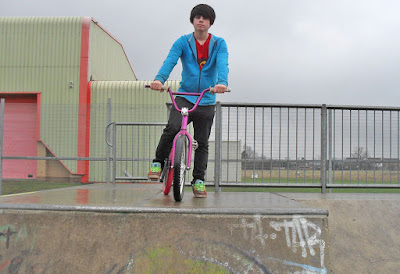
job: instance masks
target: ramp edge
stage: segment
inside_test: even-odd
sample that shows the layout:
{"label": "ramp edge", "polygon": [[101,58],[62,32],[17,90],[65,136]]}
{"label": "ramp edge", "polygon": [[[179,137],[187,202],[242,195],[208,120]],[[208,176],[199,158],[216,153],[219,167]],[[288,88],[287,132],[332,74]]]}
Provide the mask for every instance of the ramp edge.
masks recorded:
{"label": "ramp edge", "polygon": [[312,215],[329,217],[329,211],[325,209],[303,208],[171,208],[149,207],[128,207],[114,206],[83,206],[61,205],[15,204],[0,204],[0,210],[30,210],[53,211],[66,211],[87,212],[110,213],[168,213],[191,214],[209,214],[246,215],[252,214],[267,215]]}

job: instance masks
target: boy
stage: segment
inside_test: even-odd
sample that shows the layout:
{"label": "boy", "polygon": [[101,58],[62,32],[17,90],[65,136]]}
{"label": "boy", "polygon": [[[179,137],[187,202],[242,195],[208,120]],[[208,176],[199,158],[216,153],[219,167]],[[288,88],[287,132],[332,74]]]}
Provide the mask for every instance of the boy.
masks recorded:
{"label": "boy", "polygon": [[[205,4],[200,4],[193,8],[190,15],[190,21],[194,28],[194,33],[180,37],[173,45],[157,76],[151,84],[151,88],[155,90],[161,90],[161,87],[168,78],[172,70],[180,57],[183,69],[179,92],[187,92],[198,93],[207,88],[214,87],[214,93],[225,93],[228,83],[228,52],[226,43],[223,39],[213,35],[208,32],[216,17],[213,8]],[[195,198],[196,197],[202,198],[207,196],[204,182],[208,159],[208,141],[213,121],[215,110],[215,94],[206,93],[202,99],[197,109],[189,115],[189,122],[193,121],[194,131],[194,138],[198,143],[198,147],[195,153],[192,187]],[[148,175],[149,179],[154,180],[158,180],[160,176],[164,163],[170,152],[174,136],[179,132],[181,124],[181,114],[172,107],[168,123],[161,137],[156,151],[156,155]],[[196,96],[177,96],[176,101],[179,108],[185,107],[192,108],[197,99]]]}

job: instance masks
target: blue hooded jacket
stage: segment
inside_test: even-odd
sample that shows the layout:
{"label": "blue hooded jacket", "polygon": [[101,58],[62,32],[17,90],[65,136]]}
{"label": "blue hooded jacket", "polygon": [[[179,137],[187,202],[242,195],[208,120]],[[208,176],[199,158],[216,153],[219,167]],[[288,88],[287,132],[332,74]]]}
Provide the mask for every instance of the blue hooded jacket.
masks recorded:
{"label": "blue hooded jacket", "polygon": [[[181,37],[174,43],[155,80],[159,80],[163,85],[167,79],[180,58],[182,63],[182,78],[178,92],[187,92],[198,93],[209,87],[213,87],[217,84],[222,84],[228,86],[228,52],[226,43],[224,39],[211,35],[209,46],[209,56],[207,61],[201,70],[200,69],[197,60],[197,52],[195,39],[193,33]],[[215,105],[215,94],[206,93],[201,100],[200,105]],[[198,97],[196,96],[182,96],[194,104]]]}

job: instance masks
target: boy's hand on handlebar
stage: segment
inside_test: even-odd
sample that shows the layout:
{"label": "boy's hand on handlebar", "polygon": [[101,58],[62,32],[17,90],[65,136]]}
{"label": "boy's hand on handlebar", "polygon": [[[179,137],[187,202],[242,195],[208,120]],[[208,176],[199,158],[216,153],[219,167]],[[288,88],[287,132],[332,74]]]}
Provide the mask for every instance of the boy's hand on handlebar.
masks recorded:
{"label": "boy's hand on handlebar", "polygon": [[158,90],[162,92],[163,91],[162,86],[163,88],[163,84],[158,80],[153,81],[150,85],[150,88],[154,90]]}
{"label": "boy's hand on handlebar", "polygon": [[227,89],[227,86],[220,84],[216,85],[214,87],[213,93],[225,93]]}

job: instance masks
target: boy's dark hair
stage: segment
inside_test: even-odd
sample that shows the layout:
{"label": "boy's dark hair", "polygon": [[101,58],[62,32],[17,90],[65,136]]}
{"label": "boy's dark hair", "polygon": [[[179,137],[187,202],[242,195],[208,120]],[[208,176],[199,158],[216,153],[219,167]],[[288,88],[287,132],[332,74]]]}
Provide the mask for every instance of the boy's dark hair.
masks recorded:
{"label": "boy's dark hair", "polygon": [[206,4],[199,4],[192,9],[190,17],[190,22],[193,23],[194,18],[197,16],[202,16],[206,19],[209,19],[210,21],[210,25],[213,25],[214,22],[216,17],[214,9],[210,6]]}

